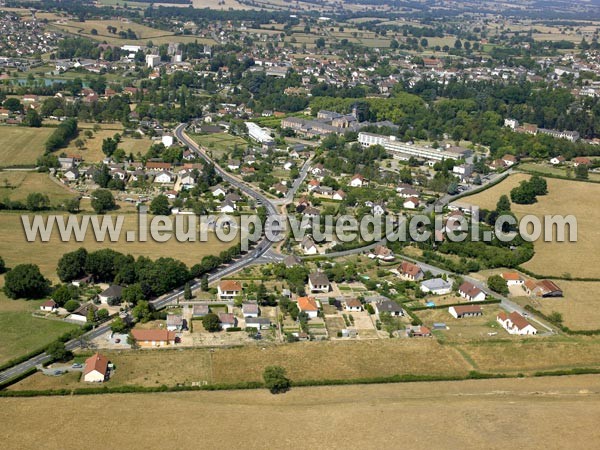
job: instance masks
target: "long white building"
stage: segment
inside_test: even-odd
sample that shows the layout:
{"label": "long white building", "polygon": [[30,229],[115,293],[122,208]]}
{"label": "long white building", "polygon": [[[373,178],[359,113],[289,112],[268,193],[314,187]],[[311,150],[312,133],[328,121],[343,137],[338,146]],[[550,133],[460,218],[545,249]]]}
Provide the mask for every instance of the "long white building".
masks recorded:
{"label": "long white building", "polygon": [[446,159],[452,159],[456,160],[465,157],[469,155],[469,151],[466,149],[453,148],[452,150],[446,149],[437,149],[413,145],[399,141],[395,136],[385,136],[364,132],[360,132],[358,136],[358,140],[361,145],[365,147],[369,147],[375,145],[380,145],[395,158],[400,159],[407,159],[411,156],[415,157],[440,161]]}
{"label": "long white building", "polygon": [[275,142],[268,129],[262,128],[255,123],[251,122],[245,122],[248,132],[250,138],[258,142],[263,145],[269,146],[274,145]]}

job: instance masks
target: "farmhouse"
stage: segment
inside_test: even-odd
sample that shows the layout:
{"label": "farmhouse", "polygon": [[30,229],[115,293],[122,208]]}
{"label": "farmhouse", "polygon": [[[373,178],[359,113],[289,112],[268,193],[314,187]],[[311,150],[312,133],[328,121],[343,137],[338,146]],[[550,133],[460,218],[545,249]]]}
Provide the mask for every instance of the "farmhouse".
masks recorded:
{"label": "farmhouse", "polygon": [[109,363],[108,359],[104,356],[98,353],[97,353],[86,359],[84,368],[83,373],[83,378],[85,382],[103,382],[107,379],[109,371]]}
{"label": "farmhouse", "polygon": [[497,320],[500,325],[510,334],[523,335],[533,335],[537,334],[537,329],[526,320],[522,315],[515,311],[514,311],[507,315],[505,312],[500,312],[497,316]]}
{"label": "farmhouse", "polygon": [[74,311],[68,316],[68,319],[74,321],[85,324],[87,321],[87,317],[90,310],[95,313],[98,309],[91,303],[87,303],[82,305]]}
{"label": "farmhouse", "polygon": [[458,291],[460,296],[470,301],[484,301],[487,295],[480,289],[471,283],[469,282],[465,282],[459,287]]}
{"label": "farmhouse", "polygon": [[537,282],[533,280],[528,280],[522,285],[527,295],[531,296],[547,298],[548,297],[563,297],[563,291],[559,288],[557,284],[550,280],[544,279]]}
{"label": "farmhouse", "polygon": [[362,187],[362,186],[367,184],[367,183],[363,176],[359,174],[355,174],[349,183],[349,186],[354,187]]}
{"label": "farmhouse", "polygon": [[435,295],[444,295],[449,294],[452,290],[452,283],[442,278],[434,278],[421,282],[420,287],[421,291],[425,293],[431,293]]}
{"label": "farmhouse", "polygon": [[54,300],[50,299],[46,301],[41,305],[40,306],[40,310],[48,312],[52,312],[59,308],[57,304]]}
{"label": "farmhouse", "polygon": [[320,292],[325,293],[329,292],[330,288],[330,283],[326,274],[322,272],[315,272],[311,274],[310,273],[308,282],[309,286],[310,292]]}
{"label": "farmhouse", "polygon": [[297,305],[300,312],[305,312],[309,318],[317,318],[319,310],[319,305],[314,297],[299,297],[297,301]]}
{"label": "farmhouse", "polygon": [[175,344],[176,334],[175,332],[164,329],[156,330],[132,329],[131,333],[137,344],[141,347],[161,347]]}
{"label": "farmhouse", "polygon": [[448,311],[453,317],[457,319],[465,317],[469,317],[482,316],[483,314],[481,307],[477,305],[460,305],[454,306],[449,307]]}
{"label": "farmhouse", "polygon": [[218,286],[218,298],[221,300],[231,300],[238,296],[242,294],[242,287],[240,283],[236,281],[228,280],[219,282],[221,283]]}
{"label": "farmhouse", "polygon": [[407,261],[403,261],[398,268],[399,273],[401,278],[411,281],[417,281],[423,278],[424,274],[421,268],[416,264]]}
{"label": "farmhouse", "polygon": [[419,207],[420,203],[419,199],[416,197],[410,197],[403,202],[403,207],[407,209],[415,209]]}

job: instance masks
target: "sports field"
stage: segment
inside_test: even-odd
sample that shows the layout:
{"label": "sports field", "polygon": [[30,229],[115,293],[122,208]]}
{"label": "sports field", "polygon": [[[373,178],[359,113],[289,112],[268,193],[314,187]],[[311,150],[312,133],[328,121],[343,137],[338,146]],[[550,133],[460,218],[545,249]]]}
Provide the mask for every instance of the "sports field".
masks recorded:
{"label": "sports field", "polygon": [[[122,394],[73,397],[0,398],[0,419],[3,424],[2,439],[8,448],[30,449],[43,447],[49,449],[79,449],[93,442],[103,442],[110,448],[144,449],[151,448],[277,448],[281,449],[330,448],[395,448],[401,444],[413,449],[450,448],[479,449],[505,449],[508,443],[517,448],[538,449],[587,447],[600,440],[597,418],[600,414],[600,377],[587,376],[499,380],[296,388],[283,395],[273,396],[267,390],[145,394]],[[50,416],[54,425],[84,431],[71,433],[49,432],[45,424]]]}

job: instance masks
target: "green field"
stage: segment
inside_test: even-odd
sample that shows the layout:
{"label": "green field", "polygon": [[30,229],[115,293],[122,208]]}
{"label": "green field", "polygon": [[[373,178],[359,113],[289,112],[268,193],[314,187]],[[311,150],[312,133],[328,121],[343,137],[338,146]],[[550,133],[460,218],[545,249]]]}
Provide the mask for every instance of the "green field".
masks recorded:
{"label": "green field", "polygon": [[50,199],[51,203],[55,204],[76,196],[59,182],[52,180],[47,173],[16,171],[5,171],[0,173],[0,200],[8,198],[14,201],[24,201],[30,193],[42,193],[47,195]]}
{"label": "green field", "polygon": [[192,139],[200,145],[206,148],[210,156],[211,151],[213,159],[219,159],[224,155],[231,152],[237,144],[239,148],[244,149],[248,144],[248,142],[242,138],[226,133],[215,133],[217,134],[195,135],[191,135]]}
{"label": "green field", "polygon": [[38,157],[44,153],[44,144],[48,137],[54,130],[53,128],[33,128],[9,126],[0,126],[0,167],[20,165],[34,165]]}
{"label": "green field", "polygon": [[[6,297],[4,292],[0,291],[0,364],[6,362],[11,359],[41,348],[69,330],[76,328],[77,326],[58,321],[35,318],[30,313],[36,310],[42,301],[11,300]],[[4,284],[3,277],[0,277],[0,285]]]}

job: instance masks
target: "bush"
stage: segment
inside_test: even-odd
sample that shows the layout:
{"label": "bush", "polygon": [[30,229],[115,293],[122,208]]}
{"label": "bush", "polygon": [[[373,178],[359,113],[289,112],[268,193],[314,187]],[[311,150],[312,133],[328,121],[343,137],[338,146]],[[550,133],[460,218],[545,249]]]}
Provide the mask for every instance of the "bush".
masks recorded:
{"label": "bush", "polygon": [[214,332],[218,331],[222,328],[221,327],[219,319],[217,315],[213,313],[209,313],[202,318],[202,322],[204,327],[206,331],[210,332]]}
{"label": "bush", "polygon": [[279,366],[269,366],[264,369],[263,377],[265,384],[272,394],[276,394],[283,393],[289,390],[291,385],[291,381],[286,377],[286,373],[285,369]]}
{"label": "bush", "polygon": [[64,304],[64,308],[69,312],[72,312],[77,309],[80,305],[80,304],[78,301],[74,300],[69,300]]}

